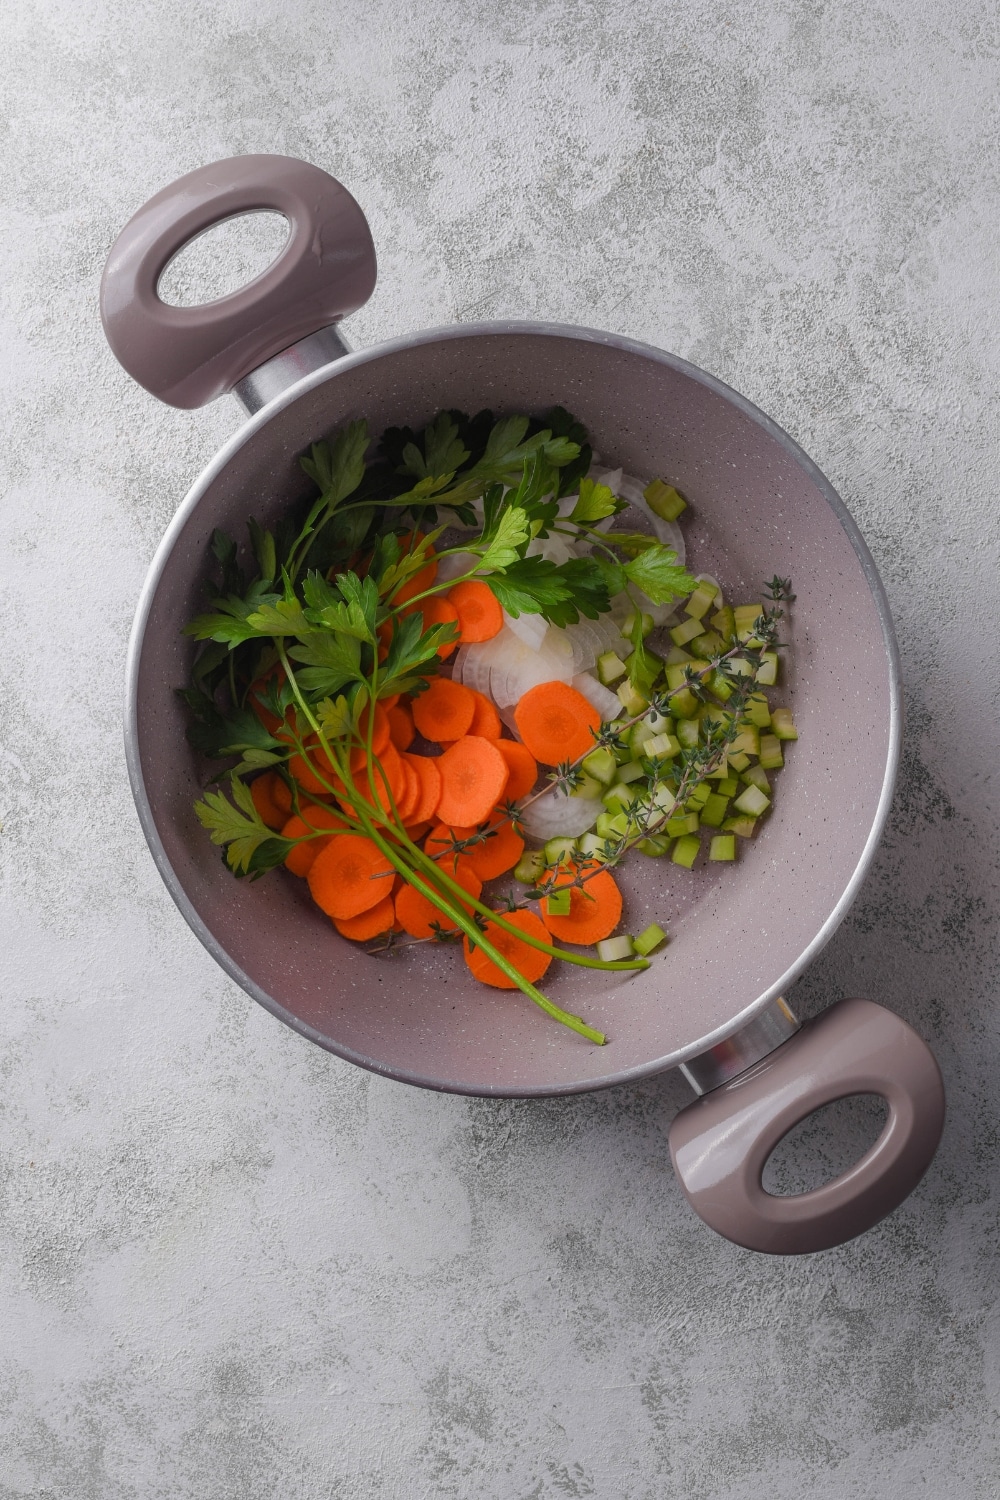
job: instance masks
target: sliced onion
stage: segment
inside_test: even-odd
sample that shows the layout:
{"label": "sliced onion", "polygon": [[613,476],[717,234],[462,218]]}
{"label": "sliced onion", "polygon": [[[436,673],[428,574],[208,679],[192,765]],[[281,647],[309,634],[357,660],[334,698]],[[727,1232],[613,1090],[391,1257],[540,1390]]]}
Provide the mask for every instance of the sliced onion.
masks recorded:
{"label": "sliced onion", "polygon": [[587,672],[582,672],[572,679],[571,685],[585,697],[600,714],[603,722],[617,718],[622,711],[622,705],[617,695]]}
{"label": "sliced onion", "polygon": [[477,554],[469,552],[460,552],[439,557],[436,575],[436,581],[441,582],[448,581],[468,573],[474,569],[480,560]]}
{"label": "sliced onion", "polygon": [[547,623],[541,615],[524,613],[515,618],[504,611],[503,616],[506,628],[527,646],[536,651],[541,648],[549,627]]}
{"label": "sliced onion", "polygon": [[575,671],[572,644],[566,639],[565,632],[550,630],[541,649],[536,652],[516,639],[510,642],[494,660],[490,673],[489,694],[500,711],[517,705],[523,695],[533,687],[548,681],[570,681]]}
{"label": "sliced onion", "polygon": [[525,831],[535,838],[544,841],[557,836],[577,837],[591,829],[604,808],[601,800],[571,796],[558,789],[546,793],[524,810],[522,820]]}

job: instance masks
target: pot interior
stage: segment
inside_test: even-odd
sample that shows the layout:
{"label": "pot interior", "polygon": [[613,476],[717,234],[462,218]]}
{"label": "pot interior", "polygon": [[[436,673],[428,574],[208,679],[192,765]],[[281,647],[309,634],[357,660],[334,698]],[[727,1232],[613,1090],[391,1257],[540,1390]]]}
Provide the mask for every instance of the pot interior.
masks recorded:
{"label": "pot interior", "polygon": [[[414,1083],[480,1094],[524,1095],[585,1089],[660,1070],[741,1021],[793,979],[842,917],[882,811],[893,751],[893,676],[886,636],[862,559],[815,471],[769,423],[698,372],[654,351],[559,330],[453,330],[350,357],[242,438],[224,462],[195,488],[153,567],[148,614],[134,657],[134,757],[140,813],[166,881],[195,930],[239,981],[277,1016],[343,1057]],[[617,872],[626,897],[624,930],[637,932],[656,919],[671,939],[647,972],[614,978],[562,965],[551,968],[545,986],[553,999],[608,1034],[607,1046],[599,1048],[550,1021],[519,993],[488,989],[471,980],[457,947],[421,946],[376,959],[342,938],[311,902],[304,884],[280,869],[253,883],[232,878],[191,809],[210,773],[186,743],[184,711],[173,691],[186,681],[191,648],[180,629],[202,607],[210,538],[216,526],[244,539],[249,515],[267,524],[310,489],[296,460],[312,441],[363,415],[375,435],[392,422],[419,426],[440,409],[540,412],[558,402],[585,422],[604,463],[676,484],[691,502],[684,520],[689,568],[714,574],[733,603],[755,601],[774,573],[791,578],[796,596],[785,631],[791,645],[778,701],[792,706],[800,736],[777,779],[773,812],[754,841],[741,841],[737,865],[701,865],[692,872],[633,854]]]}

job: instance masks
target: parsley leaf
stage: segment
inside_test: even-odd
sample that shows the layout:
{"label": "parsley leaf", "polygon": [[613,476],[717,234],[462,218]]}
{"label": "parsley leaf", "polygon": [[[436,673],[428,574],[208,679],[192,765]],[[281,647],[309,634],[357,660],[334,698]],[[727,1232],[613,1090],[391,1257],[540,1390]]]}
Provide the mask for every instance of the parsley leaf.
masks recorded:
{"label": "parsley leaf", "polygon": [[530,535],[527,513],[520,506],[512,505],[501,513],[492,536],[484,536],[487,546],[481,557],[480,567],[503,570],[519,560],[521,548],[528,542]]}
{"label": "parsley leaf", "polygon": [[215,844],[226,846],[226,860],[231,870],[238,874],[250,873],[251,862],[263,845],[271,843],[284,846],[280,854],[263,866],[259,862],[255,868],[259,871],[281,861],[292,846],[292,840],[277,839],[261,818],[254,805],[249,788],[235,775],[230,782],[233,803],[222,792],[207,792],[203,800],[195,804],[195,812]]}
{"label": "parsley leaf", "polygon": [[560,565],[538,556],[530,556],[518,560],[499,573],[489,575],[485,580],[507,613],[516,618],[522,613],[538,613],[553,624],[564,625],[577,622],[581,613],[594,618],[610,607],[607,586],[600,568],[589,558],[572,559]]}
{"label": "parsley leaf", "polygon": [[309,456],[301,459],[300,464],[305,473],[314,480],[321,492],[322,507],[329,513],[358,488],[365,473],[364,456],[369,443],[367,421],[359,420],[346,425],[331,443],[323,442],[313,444]]}
{"label": "parsley leaf", "polygon": [[624,569],[629,581],[639,587],[654,604],[661,604],[690,594],[696,586],[696,580],[679,564],[675,551],[660,544],[654,544],[626,563]]}
{"label": "parsley leaf", "polygon": [[617,514],[626,507],[618,501],[609,487],[584,476],[580,481],[579,498],[569,518],[571,522],[579,524],[588,524]]}

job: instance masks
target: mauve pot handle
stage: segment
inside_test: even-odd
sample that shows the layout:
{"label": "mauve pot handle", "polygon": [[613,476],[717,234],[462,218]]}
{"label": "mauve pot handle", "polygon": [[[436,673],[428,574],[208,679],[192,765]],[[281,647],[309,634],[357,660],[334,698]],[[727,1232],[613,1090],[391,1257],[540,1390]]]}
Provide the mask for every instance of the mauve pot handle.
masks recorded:
{"label": "mauve pot handle", "polygon": [[[898,1016],[873,1002],[853,998],[836,1003],[746,1073],[697,1100],[676,1116],[670,1131],[670,1148],[675,1170],[692,1207],[708,1225],[727,1238],[750,1249],[775,1254],[799,1254],[825,1250],[857,1236],[891,1213],[915,1187],[933,1158],[943,1129],[945,1102],[940,1070],[927,1044]],[[868,1093],[880,1095],[888,1102],[888,1120],[877,1142],[852,1168],[818,1189],[789,1197],[765,1192],[761,1179],[768,1157],[788,1131],[820,1107],[843,1097]]]}
{"label": "mauve pot handle", "polygon": [[[185,409],[199,406],[230,390],[250,372],[283,349],[356,310],[371,296],[376,280],[376,256],[369,228],[359,204],[339,182],[317,167],[287,156],[247,155],[218,162],[187,174],[150,199],[131,219],[112,246],[101,281],[101,309],[105,332],[115,356],[134,379],[163,401]],[[235,293],[202,306],[180,308],[164,304],[156,290],[164,268],[185,244],[217,223],[240,214],[268,210],[280,212],[289,221],[290,235],[276,260],[263,274]]]}

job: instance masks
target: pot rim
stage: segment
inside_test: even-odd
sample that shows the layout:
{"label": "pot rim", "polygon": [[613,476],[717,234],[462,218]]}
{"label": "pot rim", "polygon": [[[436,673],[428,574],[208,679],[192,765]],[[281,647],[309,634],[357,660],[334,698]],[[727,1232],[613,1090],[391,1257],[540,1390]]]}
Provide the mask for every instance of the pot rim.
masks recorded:
{"label": "pot rim", "polygon": [[[476,1097],[550,1097],[595,1091],[653,1076],[679,1066],[733,1036],[782,995],[827,945],[858,895],[879,844],[891,806],[900,757],[902,733],[901,678],[898,647],[885,590],[871,554],[850,512],[824,474],[790,435],[748,399],[721,380],[680,357],[637,340],[576,325],[526,320],[500,320],[448,325],[405,335],[347,354],[296,381],[245,421],[207,464],[181,502],[156,549],[139,596],[127,652],[124,733],[126,764],[141,827],[158,871],[182,916],[216,962],[262,1007],[309,1040],[349,1062],[386,1077],[415,1086]],[[885,772],[872,824],[855,867],[839,899],[809,944],[782,976],[730,1020],[698,1040],[661,1057],[585,1081],[545,1087],[479,1090],[390,1066],[345,1046],[338,1046],[283,1007],[245,973],[211,933],[184,890],[161,842],[144,782],[139,753],[137,711],[139,667],[149,612],[165,565],[179,535],[204,494],[235,453],[265,424],[305,393],[344,372],[398,351],[452,339],[510,334],[562,338],[602,344],[660,363],[693,379],[730,403],[764,430],[798,464],[823,495],[850,540],[875,603],[885,647],[889,677],[890,722]]]}

